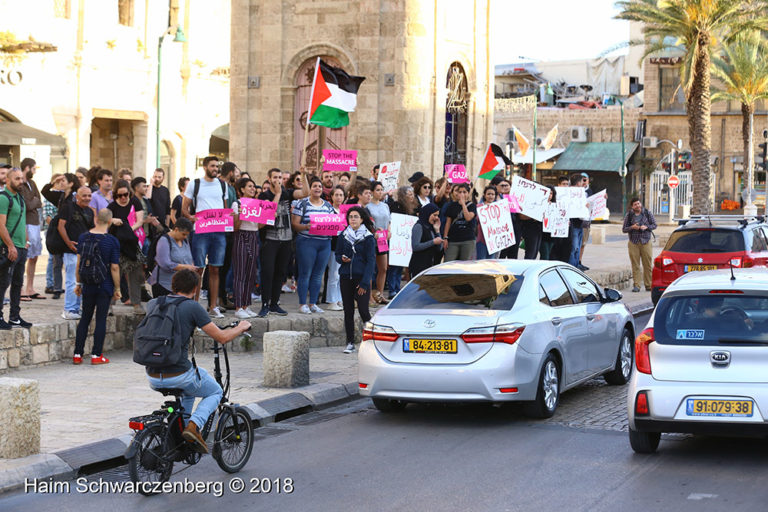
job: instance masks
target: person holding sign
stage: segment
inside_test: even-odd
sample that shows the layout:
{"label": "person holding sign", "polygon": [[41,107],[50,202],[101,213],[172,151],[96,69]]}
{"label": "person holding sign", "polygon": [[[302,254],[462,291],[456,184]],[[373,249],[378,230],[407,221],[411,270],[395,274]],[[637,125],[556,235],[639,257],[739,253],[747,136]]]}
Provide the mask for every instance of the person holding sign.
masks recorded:
{"label": "person holding sign", "polygon": [[[336,260],[335,253],[338,243],[338,235],[331,238],[331,253],[329,257],[325,297],[329,305],[328,309],[332,311],[338,311],[343,310],[342,297],[341,298],[339,269],[340,265]],[[331,195],[331,203],[335,212],[340,213],[340,209],[346,198],[346,193],[343,186],[338,185],[333,188]]]}
{"label": "person holding sign", "polygon": [[389,238],[391,218],[390,208],[384,200],[386,195],[385,195],[382,183],[373,180],[372,184],[373,190],[371,202],[366,207],[374,223],[375,235],[377,240],[376,259],[377,272],[376,275],[376,286],[372,293],[372,300],[378,304],[387,304],[388,300],[383,297],[383,293],[387,270],[389,249],[387,243]]}
{"label": "person holding sign", "polygon": [[[297,234],[296,243],[296,255],[298,267],[298,277],[297,288],[300,306],[299,312],[304,314],[317,313],[323,313],[322,309],[317,306],[318,297],[321,289],[324,272],[330,253],[332,234],[311,234],[311,216],[335,214],[333,206],[322,198],[323,190],[321,180],[314,176],[308,177],[310,184],[310,196],[295,203],[292,212],[292,227]],[[309,292],[309,307],[307,303],[307,296]]]}
{"label": "person holding sign", "polygon": [[[476,260],[489,259],[495,259],[499,257],[499,252],[489,254],[483,232],[479,224],[477,228],[476,249]],[[497,192],[495,187],[489,185],[485,187],[482,200],[478,204],[478,206],[485,204],[491,204],[497,200]]]}
{"label": "person holding sign", "polygon": [[235,317],[242,319],[256,317],[257,313],[249,308],[252,302],[251,294],[258,278],[259,228],[258,223],[240,218],[240,200],[247,198],[254,199],[256,194],[256,184],[249,178],[240,178],[234,186],[239,200],[232,204],[234,216],[234,231],[232,254],[233,280],[233,300],[235,308]]}
{"label": "person holding sign", "polygon": [[348,226],[339,237],[335,254],[336,260],[340,265],[341,291],[344,309],[344,321],[347,343],[344,353],[348,354],[355,351],[354,313],[355,303],[364,324],[371,319],[369,307],[371,284],[375,262],[376,243],[372,233],[374,227],[368,214],[364,208],[356,206],[348,210],[346,216]]}
{"label": "person holding sign", "polygon": [[471,260],[475,244],[476,223],[476,206],[469,201],[469,185],[465,183],[453,185],[456,195],[456,200],[449,203],[446,213],[446,224],[443,230],[447,243],[445,250],[445,261],[464,260]]}

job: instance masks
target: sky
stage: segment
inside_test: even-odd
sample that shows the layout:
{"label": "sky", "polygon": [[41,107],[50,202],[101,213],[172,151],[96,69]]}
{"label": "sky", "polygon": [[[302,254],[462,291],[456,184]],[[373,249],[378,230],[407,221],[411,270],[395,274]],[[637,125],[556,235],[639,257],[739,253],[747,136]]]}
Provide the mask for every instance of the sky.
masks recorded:
{"label": "sky", "polygon": [[[611,19],[618,11],[614,5],[616,0],[491,0],[492,17],[491,26],[491,45],[492,61],[494,65],[511,63],[526,60],[541,60],[545,61],[596,58],[600,53],[616,44],[629,40],[629,22]],[[616,55],[626,53],[625,49],[612,54]]]}

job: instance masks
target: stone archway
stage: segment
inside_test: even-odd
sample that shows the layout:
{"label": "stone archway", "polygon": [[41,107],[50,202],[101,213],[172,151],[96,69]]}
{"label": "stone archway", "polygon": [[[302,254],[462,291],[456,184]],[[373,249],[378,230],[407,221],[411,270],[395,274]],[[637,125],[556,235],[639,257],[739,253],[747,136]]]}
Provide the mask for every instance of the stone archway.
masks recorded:
{"label": "stone archway", "polygon": [[467,164],[467,143],[470,97],[468,82],[464,68],[458,61],[454,61],[448,68],[446,79],[447,96],[446,101],[444,152],[444,164]]}

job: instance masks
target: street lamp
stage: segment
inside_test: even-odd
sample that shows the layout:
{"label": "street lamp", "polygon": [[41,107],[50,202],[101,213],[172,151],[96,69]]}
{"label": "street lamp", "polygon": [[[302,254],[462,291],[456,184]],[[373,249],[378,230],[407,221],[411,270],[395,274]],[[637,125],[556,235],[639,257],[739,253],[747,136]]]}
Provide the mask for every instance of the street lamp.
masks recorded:
{"label": "street lamp", "polygon": [[166,36],[175,31],[173,42],[186,42],[187,40],[181,27],[178,25],[174,27],[168,27],[164,33],[159,37],[158,44],[157,81],[156,96],[157,100],[156,115],[156,168],[160,167],[160,122],[161,94],[161,76],[162,54],[162,44]]}

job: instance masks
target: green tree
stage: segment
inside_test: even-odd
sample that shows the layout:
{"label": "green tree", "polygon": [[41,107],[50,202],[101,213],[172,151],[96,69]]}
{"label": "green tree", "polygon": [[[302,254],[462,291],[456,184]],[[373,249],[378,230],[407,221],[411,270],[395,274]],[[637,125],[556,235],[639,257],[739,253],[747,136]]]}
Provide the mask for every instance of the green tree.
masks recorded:
{"label": "green tree", "polygon": [[681,72],[681,85],[685,94],[690,143],[692,151],[693,189],[692,213],[704,214],[710,210],[711,94],[710,90],[712,57],[722,43],[727,43],[745,31],[768,28],[768,0],[624,0],[615,4],[622,10],[616,18],[643,23],[645,49],[643,58],[666,51],[679,52],[683,57]]}
{"label": "green tree", "polygon": [[742,131],[744,150],[744,162],[747,181],[746,186],[749,196],[747,202],[748,206],[752,205],[751,197],[753,188],[754,152],[753,134],[755,103],[759,100],[768,98],[768,42],[756,31],[741,36],[730,43],[723,46],[722,53],[713,59],[712,73],[722,84],[722,88],[715,86],[711,101],[731,100],[740,102],[742,113]]}

